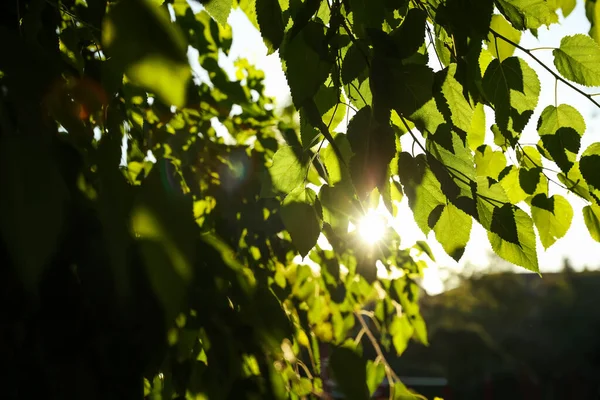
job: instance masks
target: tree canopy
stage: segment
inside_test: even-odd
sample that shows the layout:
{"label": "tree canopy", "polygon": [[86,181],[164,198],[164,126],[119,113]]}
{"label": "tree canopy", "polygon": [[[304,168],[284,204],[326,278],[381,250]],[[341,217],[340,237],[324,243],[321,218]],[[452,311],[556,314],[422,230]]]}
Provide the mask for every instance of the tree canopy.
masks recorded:
{"label": "tree canopy", "polygon": [[[521,34],[555,24],[574,9],[576,0],[208,0],[201,7],[192,0],[22,0],[0,4],[0,263],[5,272],[0,284],[5,314],[0,351],[7,366],[7,398],[186,398],[193,399],[298,398],[323,394],[323,376],[332,376],[348,399],[366,399],[386,376],[396,399],[413,398],[382,355],[392,350],[400,356],[411,339],[427,344],[427,331],[418,307],[419,281],[432,253],[425,241],[407,249],[391,227],[376,244],[363,244],[354,228],[381,201],[393,217],[405,195],[420,229],[435,238],[455,261],[462,257],[474,222],[485,228],[493,250],[503,259],[538,273],[537,237],[546,249],[568,232],[574,212],[582,212],[591,237],[600,242],[600,142],[581,149],[586,123],[578,109],[555,99],[540,99],[541,82],[531,63],[541,64],[557,81],[599,106],[587,87],[600,85],[600,37],[596,23],[600,2],[585,1],[590,32],[565,37],[553,51],[554,65],[543,65],[532,50],[519,45]],[[232,29],[226,22],[233,7],[241,9],[261,34],[269,52],[279,54],[294,104],[280,113],[264,92],[264,73],[242,59],[236,61],[234,77],[220,63],[232,46]],[[519,141],[527,126],[536,124],[539,140],[534,146]],[[363,336],[378,351],[372,361],[361,357]],[[565,193],[571,193],[586,202],[582,210],[574,210]],[[321,364],[321,350],[332,349],[328,364]],[[401,148],[402,136],[412,138],[413,148]],[[539,121],[529,121],[537,108],[543,109]]]}

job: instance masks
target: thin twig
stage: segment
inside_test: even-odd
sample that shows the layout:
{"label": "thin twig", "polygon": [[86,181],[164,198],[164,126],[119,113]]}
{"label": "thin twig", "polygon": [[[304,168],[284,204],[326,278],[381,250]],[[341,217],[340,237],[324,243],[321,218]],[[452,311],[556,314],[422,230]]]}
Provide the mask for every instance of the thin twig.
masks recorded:
{"label": "thin twig", "polygon": [[371,331],[364,320],[363,316],[358,312],[354,312],[355,315],[359,321],[365,333],[372,345],[375,350],[377,355],[382,361],[386,369],[386,373],[389,369],[389,374],[395,381],[400,381],[400,379],[393,370],[388,363],[379,344]]}

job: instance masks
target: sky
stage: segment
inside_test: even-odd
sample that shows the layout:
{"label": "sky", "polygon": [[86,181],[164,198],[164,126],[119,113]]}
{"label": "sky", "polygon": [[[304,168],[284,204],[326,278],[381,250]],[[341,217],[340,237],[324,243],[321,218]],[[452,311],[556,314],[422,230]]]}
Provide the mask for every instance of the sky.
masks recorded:
{"label": "sky", "polygon": [[[425,272],[423,286],[430,295],[443,291],[445,277],[451,272],[459,271],[468,265],[483,269],[488,263],[491,250],[486,231],[476,223],[473,224],[470,241],[462,258],[458,264],[445,253],[432,233],[426,238],[416,225],[406,199],[402,201],[397,217],[388,221],[399,233],[402,239],[403,247],[412,245],[416,240],[428,240],[436,259]],[[562,269],[564,259],[568,258],[576,270],[600,266],[600,244],[591,238],[583,221],[581,209],[585,204],[581,199],[550,183],[550,194],[560,194],[567,198],[574,208],[574,216],[569,232],[546,251],[538,240],[538,257],[541,272],[553,272]],[[280,106],[289,102],[289,89],[277,53],[267,56],[267,50],[263,43],[259,33],[240,10],[233,10],[228,19],[233,31],[233,42],[229,57],[230,61],[242,56],[266,73],[265,86],[266,95],[274,97]],[[578,1],[576,9],[565,19],[561,18],[560,24],[551,25],[550,29],[540,28],[537,39],[527,31],[523,35],[520,43],[524,48],[558,47],[563,36],[579,33],[587,33],[590,25],[585,16],[584,2]],[[515,55],[522,57],[538,73],[542,88],[537,108],[522,136],[520,143],[536,143],[538,139],[535,127],[541,111],[548,105],[554,104],[554,77],[524,53],[516,50]],[[582,140],[581,151],[594,142],[598,141],[599,130],[594,125],[600,112],[590,101],[559,82],[558,89],[558,104],[567,103],[578,109],[586,119],[587,129]],[[533,53],[548,65],[553,67],[552,50],[537,50]],[[488,114],[486,143],[494,143],[489,128],[493,122],[492,117]],[[234,76],[234,71],[231,63],[225,59],[222,66]],[[600,92],[599,88],[582,88],[588,93]],[[526,271],[520,267],[515,271]]]}

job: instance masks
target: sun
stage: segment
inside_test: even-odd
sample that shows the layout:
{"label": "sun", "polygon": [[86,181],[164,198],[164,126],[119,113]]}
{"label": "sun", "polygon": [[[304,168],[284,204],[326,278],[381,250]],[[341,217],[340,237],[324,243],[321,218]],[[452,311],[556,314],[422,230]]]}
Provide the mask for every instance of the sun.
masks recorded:
{"label": "sun", "polygon": [[375,210],[370,210],[360,221],[357,228],[358,233],[362,239],[365,243],[373,244],[381,240],[384,236],[386,228],[386,221],[383,215]]}

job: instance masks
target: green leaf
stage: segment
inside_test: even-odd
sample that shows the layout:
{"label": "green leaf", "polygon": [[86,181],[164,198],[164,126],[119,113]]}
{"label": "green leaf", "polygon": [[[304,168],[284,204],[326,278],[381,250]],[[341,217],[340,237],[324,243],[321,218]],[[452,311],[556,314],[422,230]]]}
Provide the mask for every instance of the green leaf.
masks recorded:
{"label": "green leaf", "polygon": [[591,237],[596,241],[600,243],[600,206],[596,205],[588,205],[583,208],[584,221],[589,232]]}
{"label": "green leaf", "polygon": [[260,31],[260,29],[257,21],[256,10],[256,0],[238,0],[239,9],[241,9],[255,28]]}
{"label": "green leaf", "polygon": [[403,59],[407,58],[416,53],[423,44],[425,39],[425,32],[427,16],[426,12],[418,8],[411,8],[408,12],[399,28],[398,28],[391,33],[391,37],[394,41],[396,45],[398,53],[396,54],[391,54],[388,56],[397,57]]}
{"label": "green leaf", "polygon": [[558,22],[558,16],[555,10],[554,2],[550,2],[546,0],[497,0],[497,5],[510,22],[519,30],[540,28],[543,25],[548,25]]}
{"label": "green leaf", "polygon": [[332,146],[327,146],[320,151],[322,159],[327,171],[328,177],[328,184],[332,187],[341,182],[349,183],[348,165],[353,154],[347,136],[339,132],[334,138],[334,140],[345,159],[340,161]]}
{"label": "green leaf", "polygon": [[484,143],[486,130],[485,119],[485,114],[484,107],[483,103],[478,103],[475,107],[469,128],[467,131],[467,137],[470,149],[475,150]]}
{"label": "green leaf", "polygon": [[[485,177],[477,177],[476,204],[476,215],[477,219],[484,228],[489,231],[491,228],[494,212],[497,207],[509,202],[509,198],[506,193],[503,186],[497,182]],[[517,183],[516,186],[520,188]]]}
{"label": "green leaf", "polygon": [[535,272],[539,272],[536,248],[536,243],[532,220],[525,212],[518,208],[506,203],[503,207],[497,207],[494,211],[492,219],[491,228],[488,234],[488,238],[495,253],[504,259],[515,264]]}
{"label": "green leaf", "polygon": [[315,103],[324,122],[329,129],[330,130],[334,130],[343,121],[346,116],[346,107],[341,99],[343,98],[339,89],[334,87],[329,87],[322,85],[315,97]]}
{"label": "green leaf", "polygon": [[588,185],[596,189],[600,189],[600,142],[596,142],[591,145],[582,153],[579,165],[582,175]]}
{"label": "green leaf", "polygon": [[435,45],[438,57],[443,66],[447,66],[451,63],[452,59],[452,54],[450,50],[452,44],[452,40],[450,36],[444,27],[436,23],[434,26],[434,31]]}
{"label": "green leaf", "polygon": [[488,176],[498,181],[499,174],[506,166],[506,157],[502,151],[493,151],[490,146],[482,145],[475,153],[476,172],[478,176]]}
{"label": "green leaf", "polygon": [[287,42],[282,45],[282,60],[284,63],[284,70],[290,89],[294,105],[300,109],[306,100],[312,99],[327,78],[333,65],[328,58],[327,42],[326,41],[323,26],[315,22],[309,22],[299,33],[290,39],[291,33],[287,34]]}
{"label": "green leaf", "polygon": [[282,146],[275,154],[273,158],[273,163],[269,170],[273,188],[280,192],[287,194],[298,187],[304,185],[308,172],[309,166],[305,159],[303,149],[289,146]]}
{"label": "green leaf", "polygon": [[541,135],[554,135],[559,128],[567,127],[572,128],[581,136],[583,135],[586,129],[585,120],[579,111],[575,108],[567,104],[561,104],[557,107],[550,105],[543,110],[538,121],[538,133]]}
{"label": "green leaf", "polygon": [[336,128],[346,115],[346,106],[340,102],[341,95],[340,90],[334,87],[322,84],[314,97],[314,101],[318,113],[310,117],[317,118],[317,121],[311,120],[305,106],[300,111],[300,126],[301,140],[304,148],[308,149],[314,146],[318,143],[316,139],[319,134],[319,130],[315,127],[318,122],[323,122],[330,131]]}
{"label": "green leaf", "polygon": [[455,189],[461,189],[463,194],[471,192],[470,181],[475,181],[476,173],[473,157],[471,152],[465,145],[463,141],[457,133],[448,129],[440,129],[426,141],[426,148],[428,152],[427,159],[432,170],[442,185],[443,192],[448,198],[452,198],[459,194]]}
{"label": "green leaf", "polygon": [[575,162],[569,171],[565,173],[561,173],[557,174],[558,179],[570,190],[588,201],[593,201],[587,184],[580,170],[580,166],[579,162]]}
{"label": "green leaf", "polygon": [[586,8],[586,15],[591,24],[590,29],[588,33],[596,42],[600,44],[600,2],[596,1],[586,0],[585,4]]}
{"label": "green leaf", "polygon": [[432,251],[431,250],[430,246],[426,242],[422,240],[418,240],[415,245],[414,247],[418,249],[422,252],[426,254],[431,260],[435,262],[435,258]]}
{"label": "green leaf", "polygon": [[349,99],[351,103],[355,108],[360,109],[368,105],[370,106],[372,103],[372,96],[369,79],[366,79],[361,82],[357,78],[349,84],[344,86],[344,90]]}
{"label": "green leaf", "polygon": [[187,58],[187,45],[183,35],[170,20],[166,10],[155,6],[146,0],[121,1],[111,8],[104,22],[102,32],[102,42],[111,60],[121,66],[133,83],[137,84],[155,93],[164,103],[180,107],[185,104],[187,84],[191,75],[191,71]]}
{"label": "green leaf", "polygon": [[448,255],[458,262],[464,253],[467,244],[470,237],[470,233],[472,224],[472,218],[452,204],[447,204],[443,210],[433,229],[437,240],[442,246]]}
{"label": "green leaf", "polygon": [[371,192],[375,187],[383,188],[388,180],[388,166],[396,154],[394,130],[388,125],[382,124],[373,117],[371,107],[367,106],[359,110],[349,123],[347,137],[354,155],[350,161],[351,174],[360,198]]}
{"label": "green leaf", "polygon": [[355,41],[350,46],[346,53],[342,63],[341,74],[342,83],[345,85],[360,77],[366,70],[368,66],[368,62],[369,52],[367,46],[362,46],[360,41]]}
{"label": "green leaf", "polygon": [[521,167],[529,169],[534,168],[539,168],[542,164],[542,157],[540,152],[533,146],[524,146],[517,149],[517,159]]}
{"label": "green leaf", "polygon": [[349,218],[355,214],[352,199],[347,189],[340,185],[333,187],[327,185],[323,185],[319,193],[319,199],[323,209],[323,220],[330,225],[337,234],[347,234],[348,230]]}
{"label": "green leaf", "polygon": [[278,0],[256,0],[256,15],[261,34],[268,50],[268,54],[271,54],[279,48],[284,38],[284,30],[285,28],[282,14],[282,10]]}
{"label": "green leaf", "polygon": [[350,9],[352,11],[354,26],[359,36],[365,37],[368,28],[381,29],[385,16],[385,9],[384,0],[349,0]]}
{"label": "green leaf", "polygon": [[228,18],[233,4],[233,0],[209,0],[204,6],[206,10],[221,26],[226,27]]}
{"label": "green leaf", "polygon": [[367,384],[369,393],[373,394],[382,382],[386,375],[385,366],[381,361],[376,363],[369,359],[366,366],[367,376]]}
{"label": "green leaf", "polygon": [[445,205],[447,200],[438,181],[427,165],[425,158],[422,154],[414,158],[408,152],[403,152],[399,154],[398,169],[398,173],[414,217],[417,224],[423,232],[427,235],[431,229],[429,225],[429,217],[432,211],[439,205]]}
{"label": "green leaf", "polygon": [[302,257],[305,257],[316,244],[321,231],[321,224],[314,206],[314,201],[316,195],[312,189],[302,187],[298,187],[287,196],[284,200],[280,212],[283,223],[292,238],[292,242],[299,252]]}
{"label": "green leaf", "polygon": [[562,76],[567,79],[585,86],[600,86],[600,46],[593,39],[583,33],[570,36],[566,36],[562,38],[559,49],[553,49],[554,63],[557,69]]}
{"label": "green leaf", "polygon": [[342,347],[339,347],[334,349],[329,360],[329,366],[333,376],[340,390],[348,400],[366,400],[370,397],[367,382],[366,362],[360,356],[350,349]]}
{"label": "green leaf", "polygon": [[290,5],[289,10],[293,18],[293,26],[290,32],[292,38],[296,36],[309,22],[312,18],[318,11],[322,2],[321,0],[307,0],[303,2],[293,1]]}
{"label": "green leaf", "polygon": [[432,89],[434,78],[432,70],[426,66],[414,64],[410,64],[405,66],[399,66],[391,69],[388,76],[392,78],[389,86],[390,105],[402,116],[408,117],[428,102],[433,97]]}
{"label": "green leaf", "polygon": [[527,193],[524,190],[521,185],[520,176],[520,169],[512,165],[504,170],[500,175],[500,183],[504,189],[506,194],[508,198],[512,204],[516,204],[524,200],[528,197]]}
{"label": "green leaf", "polygon": [[523,168],[519,168],[519,184],[525,193],[532,195],[535,193],[541,178],[541,168],[533,168],[529,169]]}
{"label": "green leaf", "polygon": [[539,234],[542,245],[547,249],[559,239],[565,235],[570,227],[573,215],[573,209],[567,200],[563,197],[559,195],[548,197],[544,194],[538,194],[531,200],[531,207],[532,217]]}
{"label": "green leaf", "polygon": [[[521,37],[521,32],[517,30],[501,15],[496,14],[492,16],[490,27],[491,29],[515,43],[519,44]],[[502,61],[511,56],[512,56],[515,50],[515,46],[507,42],[501,38],[497,38],[491,31],[487,38],[488,49],[492,55]]]}
{"label": "green leaf", "polygon": [[457,64],[451,63],[447,69],[444,80],[441,87],[441,91],[448,105],[450,111],[452,123],[458,128],[465,132],[470,130],[474,112],[472,107],[465,97],[465,90],[455,77],[457,73]]}
{"label": "green leaf", "polygon": [[576,0],[558,0],[558,4],[559,4],[562,11],[562,13],[565,18],[571,14],[571,12],[575,9],[576,5]]}
{"label": "green leaf", "polygon": [[584,119],[581,115],[573,106],[562,104],[557,107],[551,106],[546,107],[540,116],[538,123],[538,132],[540,135],[540,143],[537,144],[544,152],[544,156],[555,162],[560,169],[564,172],[568,172],[576,160],[580,147],[581,136],[584,134],[586,127]]}
{"label": "green leaf", "polygon": [[521,133],[537,105],[540,89],[540,82],[535,71],[522,59],[515,57],[509,57],[501,62],[497,59],[492,61],[486,70],[483,80],[483,88],[488,99],[495,108],[496,116],[496,122],[502,133],[510,129]]}

